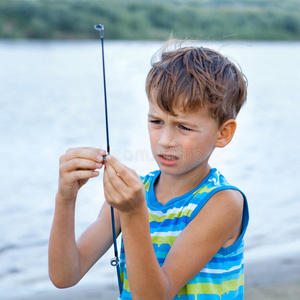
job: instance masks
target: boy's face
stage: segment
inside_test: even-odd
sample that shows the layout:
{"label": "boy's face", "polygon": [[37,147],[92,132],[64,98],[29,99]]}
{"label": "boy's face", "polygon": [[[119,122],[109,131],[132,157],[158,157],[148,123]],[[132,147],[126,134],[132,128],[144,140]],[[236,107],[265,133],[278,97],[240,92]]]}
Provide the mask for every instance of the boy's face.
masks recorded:
{"label": "boy's face", "polygon": [[194,112],[185,113],[179,110],[174,110],[175,116],[171,115],[160,109],[156,101],[150,99],[149,104],[148,124],[152,153],[161,171],[169,175],[181,175],[206,168],[209,157],[214,149],[218,134],[218,125],[216,120],[211,117],[206,109],[200,109]]}

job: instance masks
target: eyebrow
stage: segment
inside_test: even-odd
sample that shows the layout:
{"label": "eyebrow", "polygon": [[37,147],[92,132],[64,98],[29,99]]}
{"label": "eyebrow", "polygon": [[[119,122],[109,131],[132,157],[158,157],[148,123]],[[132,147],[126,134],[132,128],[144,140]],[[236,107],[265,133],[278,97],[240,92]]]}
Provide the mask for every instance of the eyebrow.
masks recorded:
{"label": "eyebrow", "polygon": [[159,117],[153,114],[150,114],[149,112],[148,117],[149,118],[156,118],[154,119],[158,118],[159,118]]}
{"label": "eyebrow", "polygon": [[[197,126],[196,124],[189,122],[183,119],[176,119],[176,116],[174,116],[175,120],[174,119],[174,123],[178,124],[191,128],[196,128]],[[154,114],[149,113],[148,116],[148,118],[158,119],[162,119],[160,117]]]}
{"label": "eyebrow", "polygon": [[189,128],[197,128],[198,126],[196,124],[188,122],[189,121],[182,120],[178,120],[177,122],[177,119],[175,123],[182,125]]}

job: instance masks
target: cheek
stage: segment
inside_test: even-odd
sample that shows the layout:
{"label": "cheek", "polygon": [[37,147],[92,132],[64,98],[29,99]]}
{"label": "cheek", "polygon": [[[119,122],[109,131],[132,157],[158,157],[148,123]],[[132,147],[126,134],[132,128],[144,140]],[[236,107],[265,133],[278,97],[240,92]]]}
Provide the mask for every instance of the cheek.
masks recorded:
{"label": "cheek", "polygon": [[210,153],[213,148],[214,140],[212,136],[211,135],[208,135],[204,136],[200,136],[202,137],[197,136],[185,141],[181,143],[182,149],[187,155],[186,157],[195,157],[198,159],[202,156],[208,154],[206,153]]}
{"label": "cheek", "polygon": [[184,137],[183,139],[179,139],[179,143],[180,145],[183,149],[192,151],[197,149],[197,148],[201,147],[202,143],[201,142],[202,139],[198,136],[200,135],[192,135],[188,137]]}
{"label": "cheek", "polygon": [[157,135],[156,133],[155,135],[155,131],[152,129],[148,127],[148,131],[150,140],[150,142],[152,149],[157,143],[157,138],[158,140]]}
{"label": "cheek", "polygon": [[196,141],[192,141],[188,143],[185,143],[185,146],[184,151],[186,155],[186,159],[190,160],[194,160],[195,157],[197,157],[202,154],[203,150],[201,146],[201,144]]}

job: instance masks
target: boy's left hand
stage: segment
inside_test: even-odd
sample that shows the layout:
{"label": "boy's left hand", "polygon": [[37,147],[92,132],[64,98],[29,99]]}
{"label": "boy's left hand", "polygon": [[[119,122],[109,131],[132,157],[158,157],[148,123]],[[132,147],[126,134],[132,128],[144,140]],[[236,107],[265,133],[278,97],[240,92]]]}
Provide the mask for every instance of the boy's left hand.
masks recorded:
{"label": "boy's left hand", "polygon": [[104,177],[103,176],[104,189],[105,197],[108,204],[116,208],[121,212],[130,213],[136,213],[146,204],[145,199],[145,191],[144,186],[140,178],[135,171],[129,168],[122,164],[114,157],[108,154],[106,157]]}

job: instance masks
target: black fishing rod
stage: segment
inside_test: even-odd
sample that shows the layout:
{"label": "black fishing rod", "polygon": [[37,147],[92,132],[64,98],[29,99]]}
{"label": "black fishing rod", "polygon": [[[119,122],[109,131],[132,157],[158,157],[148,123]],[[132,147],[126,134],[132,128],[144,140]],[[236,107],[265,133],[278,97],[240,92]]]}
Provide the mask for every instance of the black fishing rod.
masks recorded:
{"label": "black fishing rod", "polygon": [[[109,132],[108,127],[108,116],[107,105],[106,84],[105,70],[104,49],[104,25],[99,24],[94,26],[94,29],[100,32],[101,43],[102,49],[102,61],[103,73],[104,95],[105,113],[106,131],[107,151],[107,155],[110,154]],[[118,280],[119,290],[121,296],[122,291],[122,287],[120,273],[119,260],[117,244],[116,233],[115,224],[114,209],[111,205],[111,215],[112,229],[113,237],[114,251],[115,257],[111,259],[111,265],[116,267]],[[104,157],[104,161],[106,159],[105,158],[106,154]]]}

